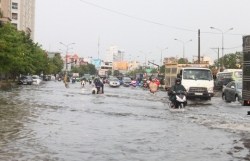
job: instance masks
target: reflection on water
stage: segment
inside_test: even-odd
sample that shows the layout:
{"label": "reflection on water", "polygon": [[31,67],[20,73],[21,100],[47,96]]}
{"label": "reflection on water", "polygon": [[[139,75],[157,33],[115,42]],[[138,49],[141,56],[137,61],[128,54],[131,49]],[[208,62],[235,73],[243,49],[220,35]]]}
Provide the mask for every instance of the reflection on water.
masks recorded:
{"label": "reflection on water", "polygon": [[221,98],[213,98],[211,105],[198,105],[190,104],[185,110],[177,111],[168,109],[167,101],[167,94],[164,92],[159,92],[155,95],[151,94],[146,90],[128,87],[112,88],[105,86],[105,94],[101,95],[91,95],[91,86],[87,85],[83,90],[80,86],[80,83],[70,84],[70,88],[65,88],[62,82],[51,82],[53,81],[37,86],[19,86],[17,89],[9,91],[2,91],[0,94],[0,131],[0,160],[80,160],[151,160],[190,160],[194,161],[229,160],[248,160],[249,156],[249,139],[250,119],[246,115],[246,108],[240,106],[236,103],[228,104],[222,101]]}

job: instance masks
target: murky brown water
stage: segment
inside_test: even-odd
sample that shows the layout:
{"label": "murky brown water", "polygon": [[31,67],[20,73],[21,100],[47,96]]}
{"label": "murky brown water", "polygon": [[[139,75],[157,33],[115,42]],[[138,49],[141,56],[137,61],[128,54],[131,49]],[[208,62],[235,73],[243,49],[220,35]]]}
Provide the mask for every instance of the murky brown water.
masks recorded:
{"label": "murky brown water", "polygon": [[155,95],[150,94],[147,90],[127,88],[126,87],[114,88],[105,87],[105,95],[91,95],[91,86],[87,85],[86,89],[80,89],[80,83],[70,84],[70,88],[65,88],[62,82],[55,82],[51,81],[39,86],[19,86],[10,90],[0,92],[0,160],[64,160],[62,161],[103,160],[163,160],[222,161],[250,160],[249,150],[250,140],[250,117],[246,115],[249,108],[240,106],[238,103],[226,103],[222,101],[220,97],[214,97],[210,104],[203,105],[189,104],[185,110],[169,110],[167,103],[167,93],[163,92],[159,92]]}

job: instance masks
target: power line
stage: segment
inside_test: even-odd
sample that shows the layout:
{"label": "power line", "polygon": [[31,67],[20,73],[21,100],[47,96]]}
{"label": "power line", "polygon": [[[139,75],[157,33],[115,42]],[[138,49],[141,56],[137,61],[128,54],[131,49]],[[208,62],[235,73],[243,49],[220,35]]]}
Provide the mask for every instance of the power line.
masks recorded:
{"label": "power line", "polygon": [[97,7],[111,12],[122,15],[128,17],[139,20],[150,23],[158,25],[165,26],[171,28],[182,30],[193,32],[197,32],[198,31],[186,29],[178,27],[171,26],[163,24],[156,22],[151,21],[136,17],[132,16],[122,13],[109,9],[93,4],[82,0],[80,0],[81,2]]}
{"label": "power line", "polygon": [[[187,29],[173,26],[167,25],[161,23],[155,22],[148,20],[144,19],[129,15],[122,13],[106,8],[102,7],[92,3],[87,2],[83,0],[80,0],[81,2],[91,5],[95,7],[100,8],[104,10],[118,14],[124,16],[135,19],[139,20],[153,24],[154,24],[167,27],[176,29],[181,30],[192,32],[196,32],[196,33],[199,31]],[[216,34],[220,34],[222,33],[206,32],[200,32],[203,33]],[[229,35],[248,35],[246,34],[234,34],[230,33],[232,34],[226,34]]]}

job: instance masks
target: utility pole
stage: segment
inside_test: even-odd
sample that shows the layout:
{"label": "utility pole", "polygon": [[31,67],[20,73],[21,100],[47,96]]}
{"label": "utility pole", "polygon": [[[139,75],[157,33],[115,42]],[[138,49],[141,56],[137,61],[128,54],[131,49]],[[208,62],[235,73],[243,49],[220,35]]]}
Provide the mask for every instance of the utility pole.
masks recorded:
{"label": "utility pole", "polygon": [[198,31],[198,62],[200,65],[200,28]]}
{"label": "utility pole", "polygon": [[99,44],[100,36],[98,39],[98,60],[99,58]]}

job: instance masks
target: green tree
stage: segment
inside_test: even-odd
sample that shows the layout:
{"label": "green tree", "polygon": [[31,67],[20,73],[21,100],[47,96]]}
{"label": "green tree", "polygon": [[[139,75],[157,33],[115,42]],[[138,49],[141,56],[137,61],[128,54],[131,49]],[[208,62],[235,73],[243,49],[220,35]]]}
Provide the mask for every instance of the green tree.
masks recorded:
{"label": "green tree", "polygon": [[221,67],[223,63],[224,68],[231,69],[236,69],[240,67],[242,67],[242,56],[243,56],[242,52],[235,52],[237,53],[233,53],[227,54],[217,60],[214,61],[214,65],[217,67],[219,65]]}
{"label": "green tree", "polygon": [[0,28],[2,28],[4,24],[3,25],[3,21],[1,21],[1,17],[2,19],[4,15],[3,10],[2,12],[0,8]]}
{"label": "green tree", "polygon": [[75,66],[73,68],[72,66],[71,72],[74,73],[79,73],[80,75],[81,71],[80,73],[80,68]]}
{"label": "green tree", "polygon": [[62,60],[55,58],[49,59],[46,54],[42,49],[40,45],[34,43],[29,34],[27,34],[23,31],[17,31],[15,27],[12,24],[8,23],[0,28],[0,73],[11,73],[13,78],[20,74],[35,74],[39,75],[42,73],[51,74],[51,72],[56,73],[61,70],[62,66]]}
{"label": "green tree", "polygon": [[163,74],[164,78],[165,76],[165,65],[162,65],[160,68],[160,73]]}
{"label": "green tree", "polygon": [[97,69],[96,71],[95,65],[91,64],[89,64],[87,65],[89,69],[89,73],[87,74],[93,75],[97,74]]}
{"label": "green tree", "polygon": [[62,56],[55,56],[52,58],[50,58],[53,65],[54,66],[53,69],[52,73],[56,73],[54,74],[61,73],[59,72],[63,69],[64,63],[63,65],[63,61],[61,57]]}
{"label": "green tree", "polygon": [[108,75],[112,75],[112,71],[110,70],[108,70]]}
{"label": "green tree", "polygon": [[153,67],[150,73],[158,73],[158,69],[154,68]]}
{"label": "green tree", "polygon": [[178,59],[178,64],[187,64],[188,62],[188,60],[183,58],[179,58],[181,59]]}
{"label": "green tree", "polygon": [[119,76],[119,70],[114,70],[113,76]]}
{"label": "green tree", "polygon": [[8,23],[1,28],[0,29],[0,72],[6,72],[4,73],[11,72],[17,73],[23,69],[24,60],[24,56],[27,50],[24,43],[22,43],[22,34],[21,36],[20,32],[17,32],[14,26],[9,23]]}
{"label": "green tree", "polygon": [[84,65],[80,66],[79,74],[81,75],[88,74],[89,74],[89,67],[87,65]]}

